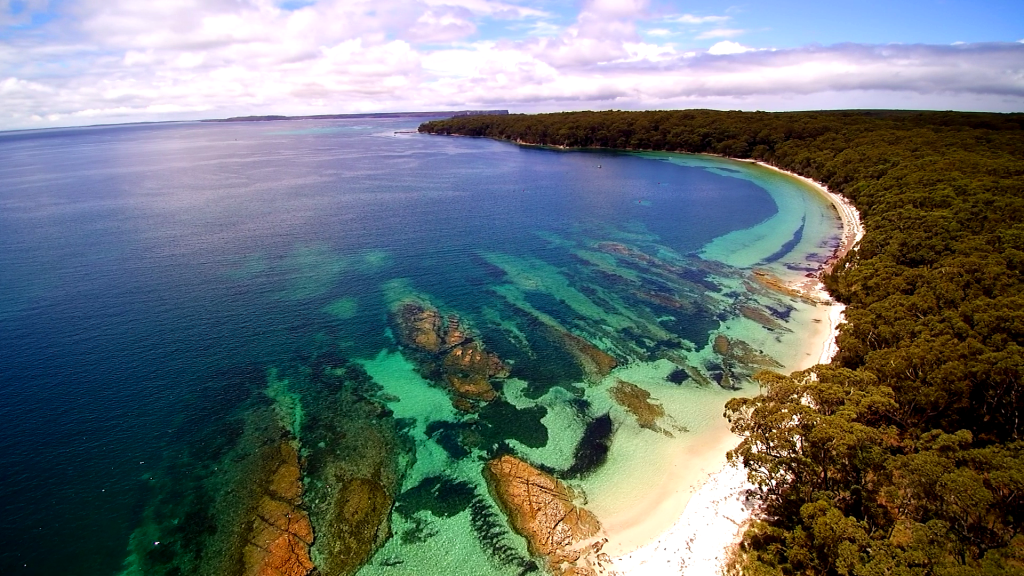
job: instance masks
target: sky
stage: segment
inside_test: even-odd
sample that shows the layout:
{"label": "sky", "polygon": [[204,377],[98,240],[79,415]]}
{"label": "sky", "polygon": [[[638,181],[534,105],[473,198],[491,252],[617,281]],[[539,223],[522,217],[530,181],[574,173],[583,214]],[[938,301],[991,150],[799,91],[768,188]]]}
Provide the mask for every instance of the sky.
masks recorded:
{"label": "sky", "polygon": [[653,0],[0,0],[0,130],[143,121],[182,120],[261,114],[293,115],[495,108],[523,112],[570,110],[703,108],[761,110],[874,108],[1024,111],[1024,1],[907,0],[865,1],[796,0],[723,3]]}

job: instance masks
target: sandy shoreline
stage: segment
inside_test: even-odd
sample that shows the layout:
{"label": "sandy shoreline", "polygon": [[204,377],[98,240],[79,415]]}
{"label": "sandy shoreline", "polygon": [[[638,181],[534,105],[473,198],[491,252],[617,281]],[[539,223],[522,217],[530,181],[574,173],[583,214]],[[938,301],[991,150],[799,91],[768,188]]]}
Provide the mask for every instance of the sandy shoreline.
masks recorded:
{"label": "sandy shoreline", "polygon": [[827,197],[836,209],[842,221],[843,231],[841,244],[835,257],[837,259],[843,256],[858,242],[863,238],[864,231],[859,212],[848,199],[836,193],[832,192],[825,186],[811,179],[762,162],[747,160],[743,160],[787,175],[809,185]]}
{"label": "sandy shoreline", "polygon": [[[649,517],[640,524],[667,525],[665,514],[674,514],[678,507],[670,505],[683,492],[689,497],[684,509],[670,527],[652,540],[641,526],[605,526],[609,541],[600,559],[592,564],[599,574],[626,576],[654,576],[683,574],[689,576],[709,576],[720,573],[729,552],[739,540],[754,511],[754,504],[746,501],[745,493],[751,487],[741,466],[726,464],[722,446],[729,444],[726,450],[734,446],[738,439],[730,433],[722,438],[726,443],[714,442],[687,464],[685,473],[679,475],[681,488],[665,495],[666,503],[660,510],[644,511]],[[807,359],[800,362],[802,368],[831,361],[837,351],[836,340],[839,325],[844,321],[844,305],[834,302],[816,278],[797,287],[825,306],[819,318],[827,328],[821,331],[822,338],[808,342]],[[826,264],[826,268],[843,256],[859,242],[864,233],[859,213],[847,199],[830,191],[824,186],[812,180],[767,164],[756,163],[805,182],[830,200],[841,218],[843,230],[840,246]],[[693,478],[695,468],[704,474],[703,483],[698,486],[685,486],[685,478]],[[705,472],[712,465],[714,472]]]}

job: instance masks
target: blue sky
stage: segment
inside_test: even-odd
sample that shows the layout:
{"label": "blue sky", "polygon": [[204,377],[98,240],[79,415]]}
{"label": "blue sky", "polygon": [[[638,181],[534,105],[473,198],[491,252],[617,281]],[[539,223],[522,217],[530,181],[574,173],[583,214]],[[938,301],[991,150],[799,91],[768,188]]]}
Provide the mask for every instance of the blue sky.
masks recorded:
{"label": "blue sky", "polygon": [[0,129],[257,114],[307,114],[496,107],[525,112],[582,109],[717,108],[779,110],[826,108],[915,108],[1024,111],[1024,2],[940,0],[869,2],[789,1],[709,4],[660,0],[210,0],[0,0]]}

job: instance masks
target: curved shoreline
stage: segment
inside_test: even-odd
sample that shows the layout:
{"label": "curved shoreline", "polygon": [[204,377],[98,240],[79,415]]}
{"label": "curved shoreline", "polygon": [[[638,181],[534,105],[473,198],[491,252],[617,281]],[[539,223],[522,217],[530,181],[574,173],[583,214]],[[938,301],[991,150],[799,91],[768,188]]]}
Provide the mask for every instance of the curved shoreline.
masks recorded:
{"label": "curved shoreline", "polygon": [[[747,480],[746,471],[738,464],[726,463],[719,471],[710,474],[691,496],[682,513],[674,524],[654,540],[628,553],[613,557],[603,563],[607,575],[628,576],[657,576],[665,574],[679,574],[701,576],[720,573],[732,550],[739,542],[755,511],[755,504],[747,500],[745,494],[752,486]],[[840,246],[819,271],[824,271],[850,251],[863,238],[864,232],[859,213],[849,200],[811,179],[761,162],[740,160],[754,163],[800,180],[828,198],[838,212],[843,228]],[[839,327],[844,321],[844,305],[833,300],[819,279],[793,286],[827,305],[828,328],[822,340],[810,342],[812,348],[820,351],[814,364],[829,363],[838,351],[836,341]]]}

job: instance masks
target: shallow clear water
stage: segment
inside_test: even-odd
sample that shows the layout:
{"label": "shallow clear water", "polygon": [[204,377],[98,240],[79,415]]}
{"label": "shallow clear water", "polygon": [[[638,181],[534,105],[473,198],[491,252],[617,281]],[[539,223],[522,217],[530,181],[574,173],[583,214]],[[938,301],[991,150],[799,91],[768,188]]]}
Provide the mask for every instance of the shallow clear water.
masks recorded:
{"label": "shallow clear water", "polygon": [[[793,180],[754,166],[717,159],[673,155],[531,149],[488,140],[393,133],[415,127],[415,121],[358,121],[143,125],[0,134],[0,467],[0,574],[173,573],[174,566],[207,566],[232,518],[232,491],[263,427],[278,426],[296,438],[307,461],[307,499],[312,509],[329,488],[323,469],[361,475],[359,431],[370,430],[398,501],[390,520],[393,536],[359,573],[520,573],[529,561],[522,539],[509,531],[479,476],[483,457],[509,450],[598,494],[611,493],[616,478],[616,441],[626,447],[658,432],[638,427],[608,393],[619,379],[629,378],[667,408],[661,425],[682,442],[694,442],[729,394],[717,382],[740,386],[753,368],[714,351],[714,337],[721,332],[791,367],[809,305],[751,285],[750,268],[766,268],[785,278],[799,277],[837,243],[838,222],[828,203]],[[455,409],[446,384],[396,341],[395,307],[412,299],[457,316],[473,336],[512,367],[508,378],[494,381],[500,397],[470,416]],[[589,425],[608,413],[614,426],[607,466],[578,463]],[[623,368],[607,377],[588,374],[588,364],[565,345],[568,332],[612,355]],[[738,312],[743,304],[778,323],[771,330]]]}

